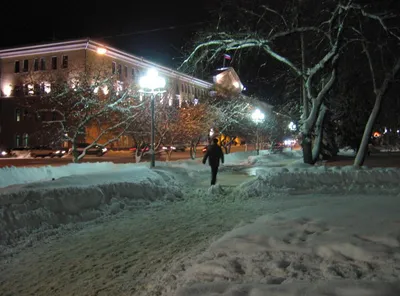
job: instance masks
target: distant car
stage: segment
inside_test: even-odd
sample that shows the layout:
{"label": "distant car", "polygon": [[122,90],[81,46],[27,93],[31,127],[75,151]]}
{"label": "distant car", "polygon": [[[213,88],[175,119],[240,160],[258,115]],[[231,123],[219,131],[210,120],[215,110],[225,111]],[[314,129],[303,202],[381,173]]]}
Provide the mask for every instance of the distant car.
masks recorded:
{"label": "distant car", "polygon": [[10,149],[9,149],[5,147],[0,147],[0,158],[7,158],[15,156]]}
{"label": "distant car", "polygon": [[186,146],[182,145],[165,145],[167,146],[162,146],[162,150],[167,151],[175,151],[173,152],[179,151],[184,152],[186,148]]}
{"label": "distant car", "polygon": [[[106,147],[103,147],[99,145],[95,145],[86,150],[86,155],[95,155],[99,157],[103,156],[108,150]],[[77,146],[76,151],[80,154],[84,153],[82,152],[91,144],[85,143],[78,143]],[[74,153],[73,152],[71,147],[68,152],[70,154]]]}
{"label": "distant car", "polygon": [[44,158],[45,157],[52,157],[54,151],[52,147],[44,145],[40,145],[42,146],[37,146],[31,147],[29,148],[30,154],[31,157],[35,158],[40,157]]}
{"label": "distant car", "polygon": [[[146,145],[143,145],[141,149],[142,154],[144,152],[146,152],[150,150],[150,146]],[[129,152],[130,151],[136,152],[137,148],[136,146],[129,148]]]}
{"label": "distant car", "polygon": [[53,152],[52,157],[58,157],[60,158],[68,154],[68,149],[66,148],[53,148]]}

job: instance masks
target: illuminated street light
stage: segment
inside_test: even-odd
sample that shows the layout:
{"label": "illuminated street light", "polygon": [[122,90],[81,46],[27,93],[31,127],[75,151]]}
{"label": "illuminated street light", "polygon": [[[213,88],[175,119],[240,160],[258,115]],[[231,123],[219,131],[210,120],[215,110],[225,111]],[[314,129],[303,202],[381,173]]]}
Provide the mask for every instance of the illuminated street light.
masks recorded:
{"label": "illuminated street light", "polygon": [[296,131],[297,127],[295,123],[291,122],[290,122],[288,126],[289,130],[294,131]]}
{"label": "illuminated street light", "polygon": [[139,81],[139,85],[141,88],[140,92],[147,93],[151,95],[151,152],[150,150],[151,156],[151,162],[150,164],[151,168],[155,168],[155,149],[154,145],[155,141],[155,95],[164,92],[163,88],[165,87],[166,83],[165,79],[159,76],[158,75],[158,71],[155,69],[149,69],[146,76],[141,77]]}
{"label": "illuminated street light", "polygon": [[106,54],[107,51],[106,48],[99,47],[98,49],[97,47],[97,52],[99,55],[103,55]]}
{"label": "illuminated street light", "polygon": [[252,113],[251,117],[252,119],[256,124],[257,128],[256,129],[256,145],[257,155],[259,155],[259,124],[263,122],[265,118],[264,112],[263,114],[260,110],[261,109],[257,109]]}

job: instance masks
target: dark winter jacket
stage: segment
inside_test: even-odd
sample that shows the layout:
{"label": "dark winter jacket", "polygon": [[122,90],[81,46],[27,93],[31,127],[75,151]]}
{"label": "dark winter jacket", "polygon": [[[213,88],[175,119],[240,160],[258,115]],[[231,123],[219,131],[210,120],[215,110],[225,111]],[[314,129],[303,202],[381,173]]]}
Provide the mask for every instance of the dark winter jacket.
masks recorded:
{"label": "dark winter jacket", "polygon": [[222,164],[223,162],[224,164],[224,155],[222,150],[220,146],[216,144],[212,144],[207,147],[207,151],[204,156],[203,159],[203,164],[205,164],[208,158],[209,165],[213,167],[218,167],[221,159]]}

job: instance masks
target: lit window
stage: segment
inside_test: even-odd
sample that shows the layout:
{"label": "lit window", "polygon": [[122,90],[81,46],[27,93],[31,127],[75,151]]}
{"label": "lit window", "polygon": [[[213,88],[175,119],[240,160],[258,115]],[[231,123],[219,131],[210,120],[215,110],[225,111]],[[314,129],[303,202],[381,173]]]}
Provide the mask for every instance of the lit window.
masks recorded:
{"label": "lit window", "polygon": [[62,68],[66,69],[67,67],[68,69],[68,57],[67,55],[63,55],[62,58]]}
{"label": "lit window", "polygon": [[39,69],[39,59],[34,59],[34,71],[38,71]]}
{"label": "lit window", "polygon": [[32,84],[28,84],[27,86],[28,94],[30,95],[34,95],[34,85]]}
{"label": "lit window", "polygon": [[40,87],[40,91],[42,94],[46,93],[46,94],[50,93],[51,89],[51,84],[48,82],[44,82],[42,83],[41,83]]}
{"label": "lit window", "polygon": [[16,109],[15,112],[15,118],[17,122],[20,122],[21,120],[21,110],[20,109]]}
{"label": "lit window", "polygon": [[23,146],[26,147],[28,146],[28,143],[29,137],[27,133],[24,133],[23,136]]}
{"label": "lit window", "polygon": [[20,61],[15,61],[14,70],[15,73],[19,73],[20,71]]}
{"label": "lit window", "polygon": [[40,70],[44,71],[45,69],[46,71],[46,63],[45,58],[41,58],[40,61]]}
{"label": "lit window", "polygon": [[114,62],[112,62],[112,74],[114,75],[116,72],[116,63]]}
{"label": "lit window", "polygon": [[29,64],[29,62],[26,58],[23,62],[23,72],[28,72]]}
{"label": "lit window", "polygon": [[52,71],[53,70],[57,70],[57,57],[52,57],[51,62]]}

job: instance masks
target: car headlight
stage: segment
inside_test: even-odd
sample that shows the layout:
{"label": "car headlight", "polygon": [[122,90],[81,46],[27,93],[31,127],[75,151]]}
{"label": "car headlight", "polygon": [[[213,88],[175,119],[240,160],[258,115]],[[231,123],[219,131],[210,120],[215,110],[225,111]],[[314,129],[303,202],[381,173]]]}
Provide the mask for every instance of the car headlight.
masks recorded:
{"label": "car headlight", "polygon": [[177,148],[173,146],[172,145],[171,149],[174,150]]}
{"label": "car headlight", "polygon": [[60,153],[65,154],[67,152],[64,150]]}
{"label": "car headlight", "polygon": [[1,154],[3,156],[7,155],[8,153],[6,151],[2,151]]}
{"label": "car headlight", "polygon": [[102,152],[106,152],[107,150],[107,148],[102,148]]}
{"label": "car headlight", "polygon": [[169,148],[165,147],[162,147],[163,150],[167,150]]}
{"label": "car headlight", "polygon": [[60,152],[62,151],[58,150],[54,153],[56,154],[60,154]]}

